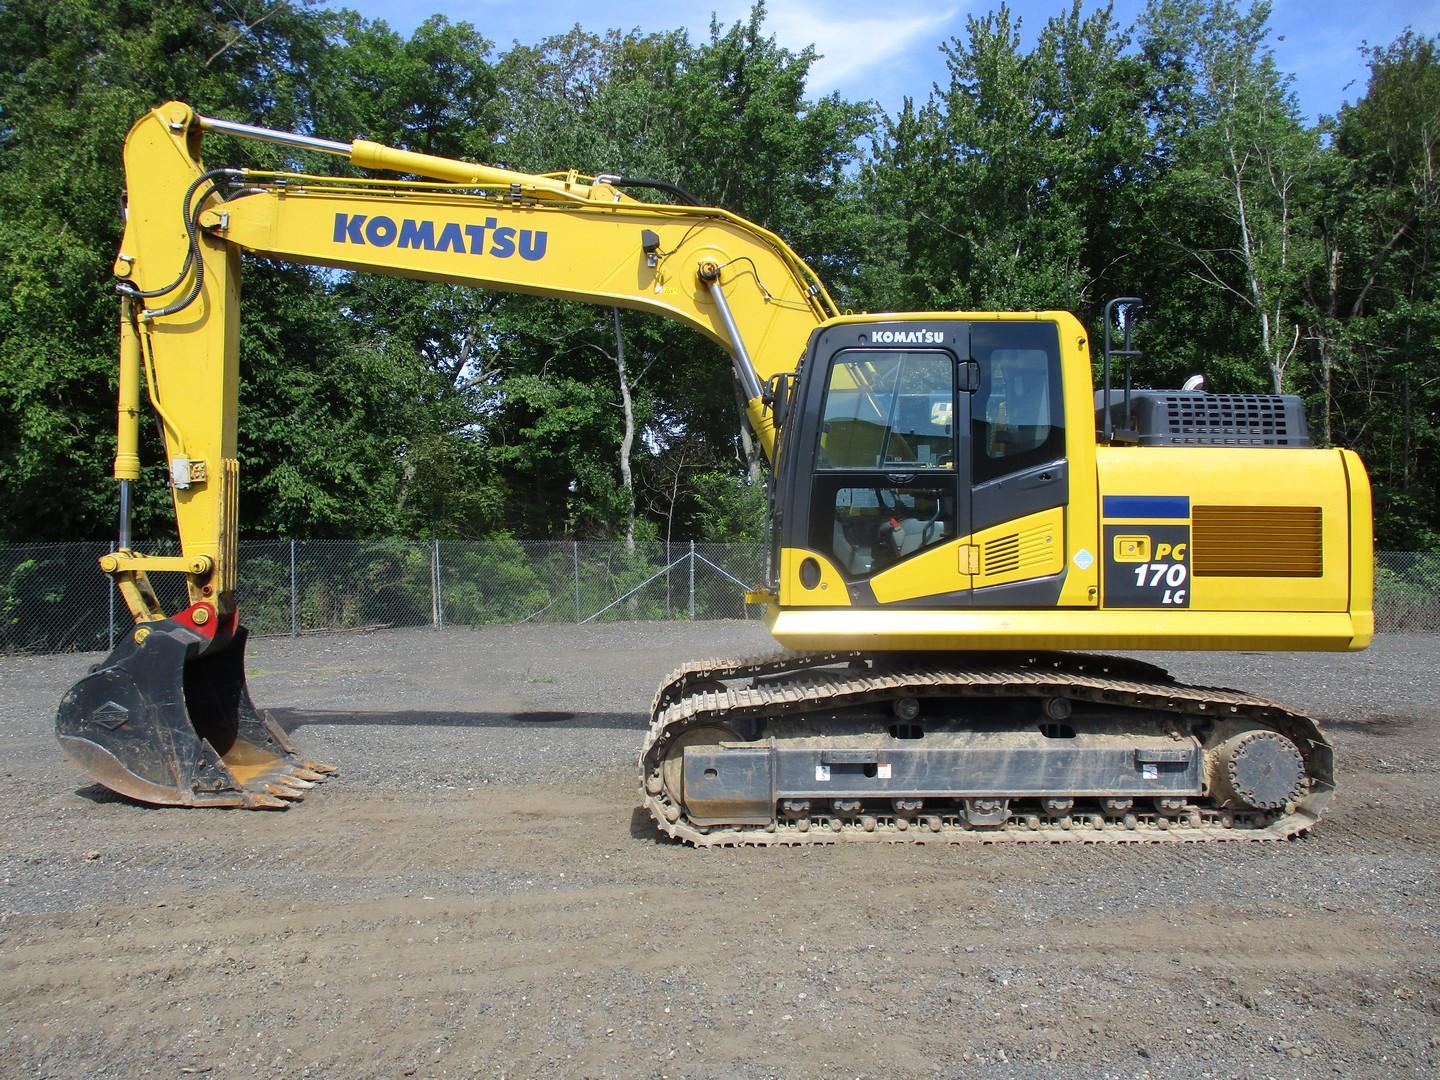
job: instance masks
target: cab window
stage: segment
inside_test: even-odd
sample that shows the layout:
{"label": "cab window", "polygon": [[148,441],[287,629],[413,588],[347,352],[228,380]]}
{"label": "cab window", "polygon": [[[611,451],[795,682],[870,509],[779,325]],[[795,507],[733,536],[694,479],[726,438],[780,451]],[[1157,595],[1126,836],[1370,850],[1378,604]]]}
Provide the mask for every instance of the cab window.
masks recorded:
{"label": "cab window", "polygon": [[955,358],[946,350],[864,350],[842,350],[833,362],[826,391],[810,510],[810,542],[815,550],[826,551],[849,579],[868,577],[919,552],[955,537],[957,525],[955,449]]}
{"label": "cab window", "polygon": [[980,483],[1065,456],[1065,447],[1057,331],[1053,324],[1039,323],[1028,325],[1011,323],[993,327],[976,326],[971,345],[981,369],[981,383],[972,405],[973,481]]}
{"label": "cab window", "polygon": [[874,350],[851,350],[838,355],[832,367],[825,402],[817,463],[819,469],[954,469],[954,361],[947,352],[897,352]]}
{"label": "cab window", "polygon": [[908,481],[873,474],[868,480],[823,473],[816,477],[811,516],[811,546],[826,552],[849,578],[867,577],[935,545],[954,538],[956,534],[955,484],[936,482],[937,474],[921,474]]}

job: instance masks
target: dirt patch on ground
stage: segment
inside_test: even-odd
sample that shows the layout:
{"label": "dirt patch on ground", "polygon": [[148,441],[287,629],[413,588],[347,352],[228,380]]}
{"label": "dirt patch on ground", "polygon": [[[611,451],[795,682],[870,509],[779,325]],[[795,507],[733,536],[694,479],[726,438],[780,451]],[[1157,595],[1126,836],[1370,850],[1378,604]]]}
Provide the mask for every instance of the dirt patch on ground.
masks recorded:
{"label": "dirt patch on ground", "polygon": [[284,814],[140,808],[88,783],[62,760],[50,731],[55,702],[94,657],[0,659],[0,765],[10,796],[0,807],[0,1076],[428,1076],[761,1077],[1434,1075],[1440,1067],[1440,748],[1440,640],[1389,636],[1358,656],[1160,656],[1180,678],[1266,693],[1332,722],[1341,781],[1332,816],[1305,840],[1276,844],[1142,847],[887,847],[699,852],[661,841],[636,806],[634,763],[654,685],[684,659],[765,650],[770,640],[752,623],[708,623],[406,632],[252,643],[252,689],[312,755],[340,764],[342,775]]}

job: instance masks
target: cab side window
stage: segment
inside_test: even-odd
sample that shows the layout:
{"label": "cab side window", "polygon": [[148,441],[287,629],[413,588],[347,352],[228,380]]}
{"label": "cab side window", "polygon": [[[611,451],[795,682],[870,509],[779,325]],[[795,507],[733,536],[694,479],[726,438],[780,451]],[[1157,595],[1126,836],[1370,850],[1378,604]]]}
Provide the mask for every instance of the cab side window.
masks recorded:
{"label": "cab side window", "polygon": [[1052,324],[1039,323],[1032,327],[1006,326],[1003,343],[992,329],[988,334],[977,327],[973,346],[981,369],[981,384],[972,406],[973,479],[976,484],[1065,456],[1064,431],[1057,334]]}

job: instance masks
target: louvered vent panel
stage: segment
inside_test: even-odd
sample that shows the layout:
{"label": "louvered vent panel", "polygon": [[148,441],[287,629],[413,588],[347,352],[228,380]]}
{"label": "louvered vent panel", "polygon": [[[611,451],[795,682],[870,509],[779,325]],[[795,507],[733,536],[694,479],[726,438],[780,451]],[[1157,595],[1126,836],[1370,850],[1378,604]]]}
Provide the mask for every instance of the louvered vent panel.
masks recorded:
{"label": "louvered vent panel", "polygon": [[[1196,391],[1141,390],[1132,391],[1127,412],[1123,393],[1111,390],[1109,399],[1112,419],[1119,426],[1132,428],[1141,445],[1160,445],[1300,447],[1311,446],[1302,400],[1294,395],[1212,394]],[[1097,393],[1097,416],[1103,424],[1106,397],[1103,390]]]}
{"label": "louvered vent panel", "polygon": [[1197,576],[1319,577],[1323,575],[1322,513],[1319,507],[1243,506],[1197,506],[1192,508],[1192,571]]}
{"label": "louvered vent panel", "polygon": [[1020,567],[1020,538],[1018,533],[985,543],[982,570],[983,575],[988,577],[1015,571]]}
{"label": "louvered vent panel", "polygon": [[1058,529],[1057,524],[1046,524],[985,542],[982,549],[981,575],[976,585],[984,585],[988,579],[1004,576],[1021,577],[1057,573],[1062,569],[1060,547],[1055,540]]}

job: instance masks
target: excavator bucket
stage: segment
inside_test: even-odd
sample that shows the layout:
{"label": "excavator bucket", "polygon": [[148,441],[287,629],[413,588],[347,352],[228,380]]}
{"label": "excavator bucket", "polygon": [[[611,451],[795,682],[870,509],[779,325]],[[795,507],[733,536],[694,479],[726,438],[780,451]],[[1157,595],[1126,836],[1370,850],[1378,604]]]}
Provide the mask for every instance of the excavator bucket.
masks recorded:
{"label": "excavator bucket", "polygon": [[335,769],[330,766],[302,759],[281,727],[254,707],[245,682],[244,653],[248,631],[238,625],[224,644],[172,618],[141,626],[66,694],[59,708],[55,730],[64,753],[94,780],[118,793],[148,804],[283,809]]}

